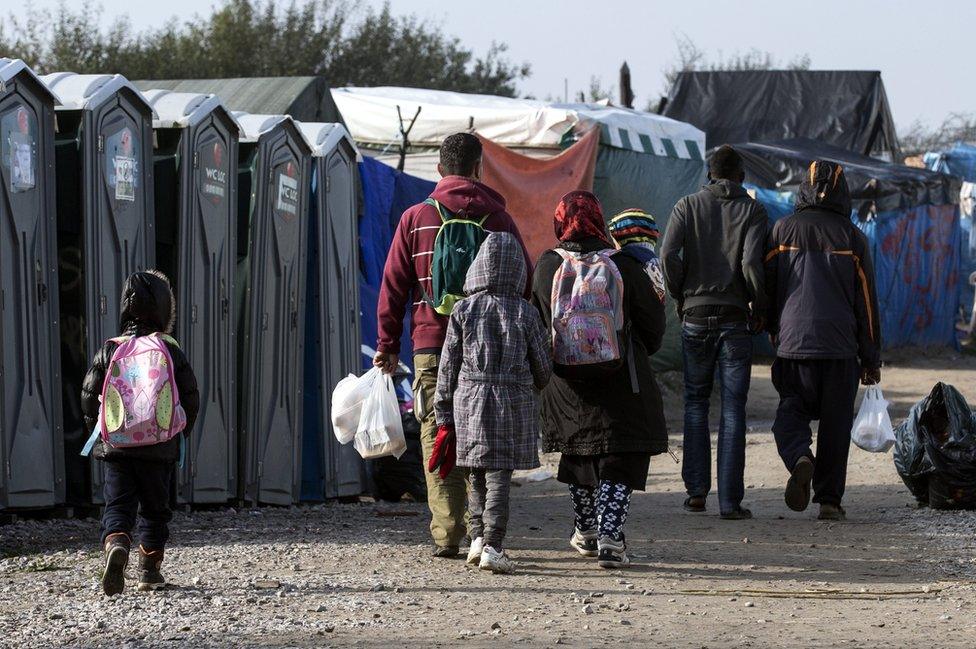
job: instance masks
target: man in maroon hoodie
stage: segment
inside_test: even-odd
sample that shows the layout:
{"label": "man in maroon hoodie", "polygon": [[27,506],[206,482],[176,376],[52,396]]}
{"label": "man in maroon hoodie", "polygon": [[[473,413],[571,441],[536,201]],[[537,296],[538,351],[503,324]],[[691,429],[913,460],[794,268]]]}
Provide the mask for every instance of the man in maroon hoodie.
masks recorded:
{"label": "man in maroon hoodie", "polygon": [[[435,239],[443,221],[435,206],[422,203],[408,208],[399,222],[386,263],[377,309],[379,335],[374,365],[391,374],[398,365],[403,320],[408,304],[411,308],[415,374],[414,391],[417,417],[420,422],[425,468],[432,453],[437,431],[433,407],[439,361],[449,318],[437,313],[424,298],[424,294],[433,295],[431,265]],[[480,182],[482,147],[477,137],[468,133],[457,133],[446,138],[441,146],[438,170],[442,178],[431,195],[444,209],[459,217],[479,219],[488,216],[482,225],[487,231],[513,233],[522,245],[528,269],[532,264],[513,219],[505,210],[505,200],[500,194]],[[455,469],[443,480],[437,473],[426,472],[429,508],[432,515],[430,527],[435,547],[433,556],[446,558],[458,555],[460,541],[465,536],[466,486],[463,470]],[[524,294],[529,295],[531,288],[531,273]]]}

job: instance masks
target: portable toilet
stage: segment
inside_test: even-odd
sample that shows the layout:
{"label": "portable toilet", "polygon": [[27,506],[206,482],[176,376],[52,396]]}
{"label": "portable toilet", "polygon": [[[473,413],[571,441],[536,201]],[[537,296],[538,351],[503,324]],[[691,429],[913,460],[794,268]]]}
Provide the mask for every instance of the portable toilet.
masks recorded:
{"label": "portable toilet", "polygon": [[332,433],[330,407],[332,391],[342,378],[360,370],[359,275],[356,188],[356,149],[353,140],[341,124],[299,122],[299,126],[312,147],[312,172],[308,232],[308,262],[305,346],[305,391],[303,425],[302,500],[311,501],[362,494],[363,490],[363,464],[359,455],[351,445],[340,445]]}
{"label": "portable toilet", "polygon": [[236,121],[216,96],[149,89],[143,93],[154,110],[154,170],[157,267],[171,278],[177,302],[177,319],[175,335],[193,367],[200,391],[200,411],[188,439],[186,459],[177,479],[176,498],[179,503],[225,503],[237,496],[236,331],[232,308],[236,265],[237,163],[239,128]]}
{"label": "portable toilet", "polygon": [[249,503],[288,505],[298,501],[301,478],[301,453],[307,228],[306,224],[311,148],[290,116],[234,113],[241,127],[238,173],[238,311],[240,319],[238,407],[240,474],[239,494]]}
{"label": "portable toilet", "polygon": [[64,502],[65,493],[61,401],[60,357],[58,353],[58,303],[53,294],[57,286],[57,264],[54,159],[54,112],[57,99],[22,60],[0,58],[0,509],[51,507]]}
{"label": "portable toilet", "polygon": [[153,211],[152,149],[152,110],[141,94],[122,75],[79,75],[71,73],[51,73],[41,79],[61,99],[55,115],[57,127],[55,143],[60,322],[65,461],[68,503],[102,502],[102,465],[78,455],[90,432],[85,429],[80,406],[81,383],[92,358],[103,342],[119,333],[119,306],[122,284],[132,272],[153,268],[155,261]]}

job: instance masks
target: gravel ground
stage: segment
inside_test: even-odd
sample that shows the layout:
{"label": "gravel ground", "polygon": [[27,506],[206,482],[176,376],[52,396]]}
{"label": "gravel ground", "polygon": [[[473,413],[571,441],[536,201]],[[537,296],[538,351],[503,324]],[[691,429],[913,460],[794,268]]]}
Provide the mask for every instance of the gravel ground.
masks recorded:
{"label": "gravel ground", "polygon": [[[512,577],[495,576],[465,567],[462,561],[434,560],[428,556],[425,507],[417,504],[327,504],[313,507],[177,513],[164,569],[172,587],[149,595],[129,587],[121,597],[105,598],[98,587],[97,521],[90,520],[19,521],[0,530],[0,647],[126,647],[523,646],[614,646],[640,643],[652,647],[896,647],[923,642],[932,647],[972,647],[976,631],[976,513],[917,511],[894,470],[890,455],[872,455],[852,448],[846,523],[827,524],[814,520],[815,512],[791,513],[781,501],[785,475],[768,430],[770,391],[764,368],[757,368],[748,449],[746,504],[757,514],[753,521],[720,521],[711,501],[707,515],[682,513],[680,470],[668,456],[653,458],[647,492],[636,495],[627,535],[635,565],[630,570],[606,571],[566,550],[572,521],[568,496],[554,480],[526,483],[514,490],[509,547],[521,570]],[[976,362],[937,358],[890,370],[886,379],[898,412],[929,390],[933,374],[954,383],[976,404]],[[672,414],[681,404],[669,396]]]}

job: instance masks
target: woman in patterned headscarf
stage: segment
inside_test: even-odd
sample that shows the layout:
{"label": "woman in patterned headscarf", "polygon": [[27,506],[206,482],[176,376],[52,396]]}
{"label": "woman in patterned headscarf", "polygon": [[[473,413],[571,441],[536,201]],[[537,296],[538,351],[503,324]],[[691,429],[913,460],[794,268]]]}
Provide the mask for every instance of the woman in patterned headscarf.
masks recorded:
{"label": "woman in patterned headscarf", "polygon": [[[619,350],[626,359],[590,378],[567,378],[558,368],[542,395],[542,430],[545,452],[561,452],[558,480],[569,486],[577,519],[570,543],[583,556],[598,557],[602,567],[613,568],[629,564],[623,530],[632,491],[645,489],[650,455],[667,452],[667,436],[662,399],[647,357],[660,347],[665,325],[663,305],[652,297],[654,289],[640,262],[615,250],[608,234],[600,203],[591,192],[575,191],[564,196],[555,210],[554,228],[560,245],[542,254],[535,270],[532,300],[552,332],[554,302],[564,311],[570,299],[557,293],[568,286],[563,267],[571,259],[599,264],[598,258],[609,258],[622,284],[622,323]],[[606,305],[621,296],[617,293],[608,301],[598,285],[596,303]],[[554,295],[553,284],[558,274],[561,280]]]}

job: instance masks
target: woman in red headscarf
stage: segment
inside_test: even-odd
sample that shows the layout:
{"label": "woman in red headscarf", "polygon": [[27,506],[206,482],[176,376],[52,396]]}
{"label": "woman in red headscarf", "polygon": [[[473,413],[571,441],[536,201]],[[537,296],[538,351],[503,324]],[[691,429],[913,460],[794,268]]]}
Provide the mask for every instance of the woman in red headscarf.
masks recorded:
{"label": "woman in red headscarf", "polygon": [[597,557],[602,567],[614,568],[628,565],[623,527],[627,517],[632,489],[645,490],[650,456],[668,451],[668,442],[661,395],[647,357],[660,347],[665,327],[665,313],[642,266],[635,258],[617,252],[611,242],[598,198],[588,191],[566,193],[556,208],[554,225],[559,246],[542,254],[535,268],[532,299],[553,337],[555,374],[542,396],[542,430],[545,452],[561,452],[558,480],[569,485],[575,512],[575,529],[570,543],[582,556]]}

